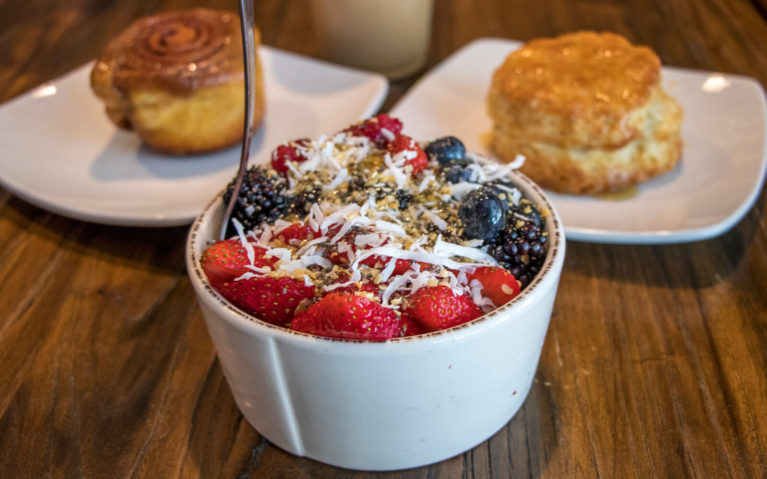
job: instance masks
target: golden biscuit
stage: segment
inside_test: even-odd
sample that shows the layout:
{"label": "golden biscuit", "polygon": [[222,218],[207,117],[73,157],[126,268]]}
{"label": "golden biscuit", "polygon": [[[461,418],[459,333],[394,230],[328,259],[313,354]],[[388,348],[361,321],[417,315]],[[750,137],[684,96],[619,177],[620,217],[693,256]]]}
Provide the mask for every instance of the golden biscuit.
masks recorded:
{"label": "golden biscuit", "polygon": [[489,113],[494,123],[491,148],[504,160],[511,161],[519,153],[528,158],[521,170],[547,189],[570,193],[594,193],[621,190],[671,169],[681,157],[680,131],[682,115],[681,107],[660,88],[660,60],[649,48],[632,45],[623,37],[610,33],[579,32],[554,38],[533,40],[508,56],[504,63],[494,74],[487,100]]}
{"label": "golden biscuit", "polygon": [[[108,116],[118,126],[136,131],[143,140],[154,148],[171,153],[198,153],[221,149],[235,144],[242,139],[244,119],[244,74],[241,35],[237,16],[233,13],[200,8],[157,14],[137,20],[108,44],[92,71],[91,86],[98,97],[105,101]],[[260,63],[256,57],[256,93],[255,125],[260,125],[264,112],[264,96]],[[256,31],[256,46],[260,44]]]}

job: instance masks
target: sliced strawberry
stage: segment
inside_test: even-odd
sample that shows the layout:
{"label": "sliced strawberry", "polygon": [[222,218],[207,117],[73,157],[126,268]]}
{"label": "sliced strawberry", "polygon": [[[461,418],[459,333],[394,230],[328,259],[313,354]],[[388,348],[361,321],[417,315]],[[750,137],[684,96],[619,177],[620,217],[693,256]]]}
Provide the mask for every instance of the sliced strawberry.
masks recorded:
{"label": "sliced strawberry", "polygon": [[427,332],[417,321],[408,314],[402,314],[400,318],[400,330],[399,337],[407,337],[422,334]]}
{"label": "sliced strawberry", "polygon": [[[381,114],[376,116],[355,124],[344,130],[355,136],[364,136],[368,138],[373,142],[380,147],[384,147],[389,143],[391,139],[395,139],[401,134],[402,128],[402,123],[399,119],[393,118],[386,114]],[[387,130],[388,135],[381,130]]]}
{"label": "sliced strawberry", "polygon": [[402,134],[388,145],[387,150],[393,155],[405,152],[406,159],[405,164],[412,167],[411,176],[416,176],[428,167],[428,157],[418,143],[410,137]]}
{"label": "sliced strawberry", "polygon": [[292,245],[298,245],[301,241],[314,239],[314,238],[318,233],[311,228],[311,226],[298,222],[296,222],[285,228],[275,235],[275,238],[281,239],[285,244]]}
{"label": "sliced strawberry", "polygon": [[[349,257],[347,252],[339,253],[337,249],[340,242],[345,242],[354,254],[358,251],[355,241],[357,235],[370,233],[372,230],[364,228],[354,227],[337,243],[330,248],[326,254],[329,260],[335,264],[349,265]],[[382,269],[386,266],[391,259],[378,255],[372,255],[360,261],[360,265]],[[400,275],[412,268],[413,260],[397,259],[393,275]],[[389,242],[387,238],[380,244],[385,245]],[[335,232],[329,231],[328,236],[333,236]],[[421,263],[421,269],[424,269],[427,265]],[[362,249],[371,249],[370,245]]]}
{"label": "sliced strawberry", "polygon": [[[363,278],[362,280],[348,285],[333,289],[330,291],[336,293],[347,293],[352,294],[358,292],[366,292],[371,293],[377,296],[380,296],[381,290],[376,284]],[[330,285],[336,284],[340,284],[348,282],[350,278],[350,275],[346,273],[340,273],[335,281]]]}
{"label": "sliced strawberry", "polygon": [[[201,265],[212,287],[218,290],[221,285],[228,283],[250,270],[245,267],[250,264],[246,249],[238,238],[219,241],[208,247],[203,253],[200,260]],[[253,245],[255,254],[253,267],[273,266],[277,259],[266,254],[266,249]]]}
{"label": "sliced strawberry", "polygon": [[449,286],[439,285],[438,286],[421,288],[408,298],[408,306],[403,312],[411,317],[425,329],[429,331],[434,331],[449,328],[475,319],[483,314],[480,308],[466,295],[455,295]]}
{"label": "sliced strawberry", "polygon": [[326,337],[377,341],[381,341],[398,336],[400,328],[397,315],[393,310],[362,296],[345,293],[331,293],[296,316],[290,324],[293,330]]}
{"label": "sliced strawberry", "polygon": [[332,263],[340,265],[350,265],[349,256],[347,251],[341,252],[338,251],[339,243],[347,243],[347,247],[352,249],[350,250],[354,253],[357,249],[352,240],[350,241],[347,236],[343,238],[336,243],[330,244],[324,254]]}
{"label": "sliced strawberry", "polygon": [[[346,234],[328,249],[327,254],[328,259],[335,264],[349,264],[349,257],[347,252],[339,253],[338,248],[340,243],[345,243],[351,250],[354,254],[358,249],[355,242],[356,237],[361,234],[369,234],[372,230],[362,227],[358,227],[354,226]],[[328,232],[328,236],[332,237],[336,235],[339,230],[336,228],[331,228]],[[382,244],[386,244],[389,240],[385,240]],[[371,246],[367,246],[363,249],[369,249]]]}
{"label": "sliced strawberry", "polygon": [[[392,275],[395,276],[403,274],[412,268],[414,261],[403,259],[394,259],[377,255],[372,255],[360,261],[360,264],[368,267],[382,269],[386,267],[392,260],[396,261]],[[343,264],[348,265],[349,263],[348,255],[346,253],[340,254],[334,251],[330,253],[329,258],[334,264]],[[353,252],[357,251],[356,247],[352,245],[351,247]],[[422,263],[421,270],[425,267]]]}
{"label": "sliced strawberry", "polygon": [[520,293],[520,284],[517,280],[511,273],[504,269],[499,267],[478,267],[473,274],[466,275],[470,282],[475,279],[483,285],[482,294],[491,299],[496,307],[503,305]]}
{"label": "sliced strawberry", "polygon": [[[373,255],[359,262],[360,264],[381,269],[385,268],[393,259],[377,255]],[[396,263],[392,274],[396,276],[404,273],[411,269],[413,262],[412,260],[396,259]]]}
{"label": "sliced strawberry", "polygon": [[316,288],[312,285],[308,285],[302,280],[286,276],[276,278],[267,276],[263,276],[239,280],[224,284],[220,289],[216,288],[222,295],[245,311],[264,321],[280,326],[284,326],[293,318],[296,308],[303,299],[314,298]]}
{"label": "sliced strawberry", "polygon": [[271,165],[273,169],[286,176],[289,169],[286,163],[290,161],[299,163],[305,161],[307,158],[303,156],[299,150],[298,146],[305,146],[310,143],[310,139],[300,139],[296,140],[293,140],[279,146],[272,152],[271,159]]}

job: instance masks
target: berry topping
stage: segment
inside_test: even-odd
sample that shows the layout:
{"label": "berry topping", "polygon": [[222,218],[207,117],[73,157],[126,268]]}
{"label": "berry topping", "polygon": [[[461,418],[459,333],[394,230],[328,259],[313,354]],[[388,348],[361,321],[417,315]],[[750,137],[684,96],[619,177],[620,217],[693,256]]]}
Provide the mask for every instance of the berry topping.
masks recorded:
{"label": "berry topping", "polygon": [[405,135],[401,135],[388,144],[387,150],[393,155],[403,154],[405,158],[404,165],[412,167],[411,175],[416,176],[428,167],[428,158],[417,142]]}
{"label": "berry topping", "polygon": [[446,136],[433,141],[426,146],[425,151],[429,158],[437,161],[442,165],[446,165],[456,161],[464,159],[466,155],[466,150],[464,144],[458,139],[452,136]]}
{"label": "berry topping", "polygon": [[380,114],[375,117],[363,121],[351,126],[348,130],[352,135],[367,137],[379,147],[384,147],[399,136],[402,130],[402,123],[399,119],[393,118],[386,114]]}
{"label": "berry topping", "polygon": [[400,331],[400,324],[396,313],[391,309],[385,307],[363,296],[345,293],[330,293],[312,305],[293,319],[290,326],[293,330],[326,337],[378,341],[382,341],[398,336]]}
{"label": "berry topping", "polygon": [[408,315],[425,329],[429,331],[435,331],[459,325],[482,316],[482,311],[471,299],[468,295],[455,295],[450,287],[442,285],[431,287],[425,287],[418,290],[408,299],[409,307],[402,313]]}
{"label": "berry topping", "polygon": [[[379,341],[444,329],[470,321],[508,302],[540,271],[546,252],[545,210],[540,210],[522,194],[509,175],[524,159],[503,165],[481,156],[467,153],[462,143],[454,137],[439,138],[424,149],[410,137],[402,134],[402,122],[385,114],[358,123],[334,135],[286,143],[274,150],[271,166],[251,166],[235,203],[233,227],[238,237],[211,245],[200,260],[211,286],[244,311],[270,323],[321,336]],[[224,202],[234,193],[232,183],[226,189]]]}
{"label": "berry topping", "polygon": [[311,141],[307,139],[298,139],[279,146],[272,152],[271,159],[271,164],[272,168],[283,175],[287,175],[288,169],[287,162],[302,162],[306,160],[306,157],[300,152],[299,147],[306,147]]}
{"label": "berry topping", "polygon": [[[243,226],[247,230],[252,229],[266,221],[272,221],[279,217],[287,203],[283,193],[287,186],[285,179],[273,170],[264,166],[254,165],[247,170],[232,214]],[[228,203],[233,193],[234,186],[234,180],[227,186],[224,196],[224,203]]]}
{"label": "berry topping", "polygon": [[475,272],[468,275],[469,281],[476,280],[483,286],[482,294],[491,300],[496,307],[501,306],[515,297],[520,291],[520,285],[514,276],[503,268],[495,267],[478,267]]}
{"label": "berry topping", "polygon": [[458,213],[462,223],[465,239],[492,239],[505,227],[506,217],[504,203],[493,190],[487,187],[481,187],[468,193],[459,206]]}

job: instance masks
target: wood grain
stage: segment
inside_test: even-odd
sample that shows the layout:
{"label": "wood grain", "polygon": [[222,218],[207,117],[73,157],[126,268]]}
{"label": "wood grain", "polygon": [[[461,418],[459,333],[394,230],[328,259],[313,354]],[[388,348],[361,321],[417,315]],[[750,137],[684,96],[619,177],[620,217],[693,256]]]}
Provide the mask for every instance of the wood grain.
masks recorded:
{"label": "wood grain", "polygon": [[[443,477],[707,477],[767,478],[767,220],[764,191],[740,224],[720,238],[682,245],[630,246],[570,243],[549,333],[533,387],[523,408],[503,430],[465,454],[428,467],[385,474],[346,471],[287,454],[268,443],[245,422],[235,407],[187,279],[182,258],[186,228],[119,228],[84,223],[47,213],[0,190],[0,423],[0,477],[273,477],[277,478],[352,477],[430,478]],[[547,0],[437,0],[428,69],[476,37],[495,36],[522,40],[580,29],[612,30],[655,49],[666,64],[749,75],[767,81],[767,4],[762,0],[720,2],[713,0]],[[106,41],[140,15],[194,4],[235,9],[236,2],[172,0],[125,2],[93,0],[0,0],[0,103],[93,59]],[[306,1],[256,1],[256,17],[266,44],[310,56],[322,56]],[[389,109],[417,78],[393,83],[383,109]]]}

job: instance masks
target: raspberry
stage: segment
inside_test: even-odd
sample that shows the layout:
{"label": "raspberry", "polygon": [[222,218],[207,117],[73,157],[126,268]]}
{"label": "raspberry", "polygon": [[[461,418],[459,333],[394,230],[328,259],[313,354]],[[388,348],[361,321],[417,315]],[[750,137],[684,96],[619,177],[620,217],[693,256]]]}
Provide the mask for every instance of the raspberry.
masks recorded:
{"label": "raspberry", "polygon": [[[354,136],[363,136],[368,138],[378,146],[383,148],[392,140],[399,136],[402,130],[402,123],[399,119],[393,118],[386,114],[380,114],[375,117],[365,120],[350,127],[346,130]],[[389,135],[382,131],[387,130]]]}
{"label": "raspberry", "polygon": [[271,159],[271,165],[273,169],[285,176],[287,176],[289,169],[286,163],[290,161],[299,163],[305,161],[307,158],[303,156],[299,150],[298,146],[305,146],[310,143],[310,139],[297,139],[279,146],[272,152]]}
{"label": "raspberry", "polygon": [[416,176],[428,167],[428,158],[417,142],[410,137],[405,135],[401,135],[388,144],[387,150],[393,155],[403,153],[406,155],[405,165],[411,166],[412,170],[411,176]]}

